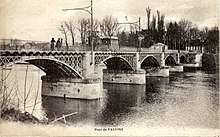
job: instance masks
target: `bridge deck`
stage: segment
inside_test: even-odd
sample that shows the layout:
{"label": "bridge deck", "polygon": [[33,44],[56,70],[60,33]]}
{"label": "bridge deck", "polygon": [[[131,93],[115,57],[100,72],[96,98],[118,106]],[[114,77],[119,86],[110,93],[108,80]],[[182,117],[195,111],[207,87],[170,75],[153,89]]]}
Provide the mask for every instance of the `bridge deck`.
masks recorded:
{"label": "bridge deck", "polygon": [[[27,50],[0,50],[0,55],[4,55],[6,53],[11,53],[9,54],[16,53],[20,54],[23,53],[34,53],[32,54],[41,53],[39,54],[43,53],[47,53],[46,54],[50,53],[54,54],[55,53],[68,53],[66,54],[75,53],[81,53],[79,54],[86,53],[91,53],[91,51],[43,51],[29,50],[25,51]],[[113,54],[115,53],[117,54],[122,53],[120,54],[127,53],[161,53],[163,52],[153,51],[142,51],[138,52],[130,51],[93,51],[93,53],[109,53]],[[168,50],[163,53],[178,53],[178,51],[176,50]],[[185,53],[185,54],[189,53],[193,53],[195,54],[199,52],[180,51],[180,53]]]}

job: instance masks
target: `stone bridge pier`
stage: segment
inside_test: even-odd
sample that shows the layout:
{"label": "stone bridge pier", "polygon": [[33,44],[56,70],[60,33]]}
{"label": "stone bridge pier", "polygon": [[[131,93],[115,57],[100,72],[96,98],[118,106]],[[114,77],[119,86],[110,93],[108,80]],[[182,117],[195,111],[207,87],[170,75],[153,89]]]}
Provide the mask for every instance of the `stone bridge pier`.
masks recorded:
{"label": "stone bridge pier", "polygon": [[144,70],[140,68],[140,64],[139,53],[122,53],[124,52],[118,53],[119,52],[111,53],[98,52],[94,53],[94,63],[93,63],[95,67],[94,71],[96,76],[93,77],[98,77],[102,79],[104,83],[113,83],[132,84],[144,84],[146,83],[145,74],[145,70]]}

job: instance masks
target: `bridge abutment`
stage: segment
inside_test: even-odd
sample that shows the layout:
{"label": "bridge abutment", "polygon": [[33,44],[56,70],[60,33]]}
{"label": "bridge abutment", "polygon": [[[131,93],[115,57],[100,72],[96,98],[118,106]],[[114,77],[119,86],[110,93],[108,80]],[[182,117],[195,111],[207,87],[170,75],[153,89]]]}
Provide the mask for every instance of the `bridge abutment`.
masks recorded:
{"label": "bridge abutment", "polygon": [[45,76],[43,76],[42,79],[42,95],[49,96],[61,97],[66,98],[85,99],[98,99],[103,97],[103,93],[102,95],[103,89],[102,84],[100,84],[100,79],[76,79],[64,78],[56,80],[50,79]]}
{"label": "bridge abutment", "polygon": [[104,70],[103,73],[103,82],[108,83],[114,83],[121,84],[119,83],[126,84],[146,84],[146,78],[145,74],[146,74],[145,70],[131,71],[116,71]]}

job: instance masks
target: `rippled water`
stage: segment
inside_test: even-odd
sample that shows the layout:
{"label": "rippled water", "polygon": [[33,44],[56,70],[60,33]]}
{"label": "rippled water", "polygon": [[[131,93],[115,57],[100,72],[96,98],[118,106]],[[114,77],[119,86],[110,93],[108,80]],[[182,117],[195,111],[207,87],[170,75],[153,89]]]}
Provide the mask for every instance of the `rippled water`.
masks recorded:
{"label": "rippled water", "polygon": [[[66,118],[66,120],[69,125],[80,126],[88,125],[97,127],[98,126],[138,127],[152,127],[156,126],[163,127],[185,127],[212,128],[219,129],[218,121],[219,113],[219,82],[218,74],[209,73],[201,71],[188,72],[173,74],[168,78],[158,78],[148,77],[146,85],[111,84],[104,84],[104,88],[106,89],[105,98],[98,100],[85,100],[67,99],[52,97],[38,97],[38,105],[35,115],[39,116],[45,115],[50,121],[67,114],[78,112],[76,114]],[[30,75],[37,77],[39,76],[39,70],[32,70]],[[18,71],[15,74],[23,74]],[[23,71],[20,68],[18,70]]]}
{"label": "rippled water", "polygon": [[82,125],[87,124],[97,126],[127,126],[125,127],[134,126],[143,126],[147,127],[158,126],[190,127],[213,128],[218,128],[218,113],[219,103],[218,82],[216,74],[210,74],[200,71],[190,72],[172,75],[170,78],[147,78],[147,85],[136,85],[114,84],[104,84],[104,86],[107,90],[105,99],[94,101],[80,100],[68,99],[65,101],[61,98],[49,97],[43,101],[43,107],[45,108],[47,116],[53,120],[54,115],[62,116],[62,114],[66,114],[74,112],[78,112],[79,113],[67,119],[70,123]]}

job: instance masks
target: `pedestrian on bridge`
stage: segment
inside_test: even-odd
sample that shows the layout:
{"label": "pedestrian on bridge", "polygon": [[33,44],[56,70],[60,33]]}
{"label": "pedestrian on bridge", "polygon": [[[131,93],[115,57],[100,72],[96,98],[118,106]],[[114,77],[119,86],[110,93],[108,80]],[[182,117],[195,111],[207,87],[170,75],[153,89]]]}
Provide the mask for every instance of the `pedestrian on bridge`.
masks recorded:
{"label": "pedestrian on bridge", "polygon": [[59,37],[56,43],[56,47],[59,52],[61,45],[60,39]]}
{"label": "pedestrian on bridge", "polygon": [[52,38],[51,43],[51,51],[55,50],[54,49],[54,43],[57,42],[53,39],[55,38]]}
{"label": "pedestrian on bridge", "polygon": [[60,50],[63,44],[63,39],[61,38],[59,49]]}

